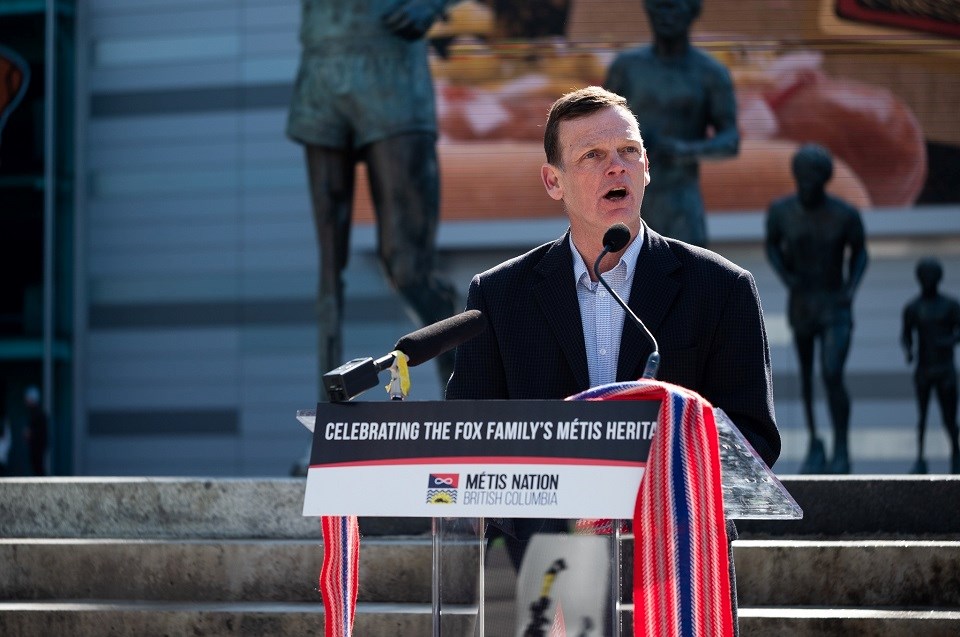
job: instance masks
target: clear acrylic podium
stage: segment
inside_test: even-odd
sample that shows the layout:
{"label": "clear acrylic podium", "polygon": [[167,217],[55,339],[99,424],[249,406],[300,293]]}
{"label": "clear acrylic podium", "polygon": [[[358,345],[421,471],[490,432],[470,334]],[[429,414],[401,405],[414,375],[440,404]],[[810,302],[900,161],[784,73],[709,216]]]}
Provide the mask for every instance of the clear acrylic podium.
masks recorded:
{"label": "clear acrylic podium", "polygon": [[[487,634],[485,564],[487,520],[481,517],[432,516],[431,535],[432,553],[431,588],[432,635],[450,637],[482,637]],[[728,519],[798,519],[802,517],[801,509],[776,477],[768,468],[722,410],[714,409],[718,433],[724,513]],[[590,634],[620,636],[623,629],[622,619],[625,612],[632,611],[632,605],[624,601],[624,541],[632,541],[632,535],[623,531],[621,521],[613,520],[611,534],[601,537],[608,547],[603,551],[610,562],[600,570],[606,574],[606,602],[602,627],[595,624]],[[538,617],[538,594],[548,598],[553,584],[563,577],[566,566],[559,560],[543,571],[539,578],[539,591],[532,596],[534,601],[521,608],[519,600],[515,609],[516,619],[510,633],[500,626],[489,635],[549,635],[549,616]],[[297,411],[297,419],[313,433],[316,420],[316,410]]]}

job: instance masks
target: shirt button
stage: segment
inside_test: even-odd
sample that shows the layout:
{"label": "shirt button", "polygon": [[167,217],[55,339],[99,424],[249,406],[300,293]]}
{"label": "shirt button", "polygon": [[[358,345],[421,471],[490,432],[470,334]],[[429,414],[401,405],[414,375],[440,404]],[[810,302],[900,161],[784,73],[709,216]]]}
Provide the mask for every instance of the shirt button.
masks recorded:
{"label": "shirt button", "polygon": [[599,352],[602,355],[606,355],[606,349],[600,349]]}

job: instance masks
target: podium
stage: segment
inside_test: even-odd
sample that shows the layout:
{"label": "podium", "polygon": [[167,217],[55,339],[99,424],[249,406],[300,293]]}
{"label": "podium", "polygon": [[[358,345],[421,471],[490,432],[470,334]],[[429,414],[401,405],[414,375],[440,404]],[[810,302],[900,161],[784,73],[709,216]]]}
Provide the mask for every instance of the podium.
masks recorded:
{"label": "podium", "polygon": [[[618,520],[630,517],[656,426],[659,401],[425,401],[322,403],[314,410],[298,411],[297,419],[315,434],[304,502],[304,515],[431,517],[433,556],[431,587],[434,635],[484,635],[485,616],[484,599],[485,529],[488,521],[500,518],[611,518],[606,574],[609,604],[600,634],[620,635],[621,615],[630,606],[622,601],[623,540],[629,539]],[[722,410],[714,409],[719,445],[724,515],[729,519],[797,519],[803,516],[798,505]],[[445,597],[445,583],[452,577],[462,578],[470,565],[476,582],[474,603],[450,603]],[[541,593],[563,577],[565,565],[556,563],[543,571]],[[446,629],[446,618],[473,614],[474,627]],[[458,563],[451,568],[449,555],[456,550]],[[537,622],[549,628],[549,615],[545,614]],[[547,629],[526,634],[550,634]]]}

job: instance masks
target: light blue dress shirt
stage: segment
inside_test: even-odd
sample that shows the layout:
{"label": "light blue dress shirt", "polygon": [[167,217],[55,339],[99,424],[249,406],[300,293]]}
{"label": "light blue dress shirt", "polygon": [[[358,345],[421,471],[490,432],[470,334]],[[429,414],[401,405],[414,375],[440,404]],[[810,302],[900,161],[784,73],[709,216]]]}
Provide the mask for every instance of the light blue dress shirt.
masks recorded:
{"label": "light blue dress shirt", "polygon": [[[580,311],[591,387],[615,381],[625,312],[600,283],[591,281],[590,274],[593,264],[586,265],[570,236],[570,245],[573,255],[573,268]],[[605,281],[628,303],[637,260],[644,238],[644,232],[642,228],[638,235],[625,250],[616,266],[603,274]]]}

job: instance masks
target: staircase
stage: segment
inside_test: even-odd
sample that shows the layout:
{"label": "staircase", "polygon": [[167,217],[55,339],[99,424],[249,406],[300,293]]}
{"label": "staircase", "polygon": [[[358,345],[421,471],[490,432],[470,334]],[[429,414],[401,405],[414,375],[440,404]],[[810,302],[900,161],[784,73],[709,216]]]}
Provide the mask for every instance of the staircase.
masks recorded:
{"label": "staircase", "polygon": [[[322,551],[317,520],[301,517],[303,481],[295,479],[255,480],[50,478],[46,479],[0,479],[0,635],[7,637],[85,636],[274,635],[323,635],[323,611],[317,587]],[[951,636],[960,634],[960,479],[953,477],[806,477],[784,479],[784,483],[806,512],[804,521],[742,521],[735,551],[738,576],[741,636]],[[429,520],[413,519],[362,519],[360,597],[354,633],[358,636],[420,637],[432,634]],[[477,585],[464,566],[477,558],[475,544],[453,544],[444,551],[444,635],[474,635]],[[488,553],[485,634],[491,637],[509,637],[513,614],[510,585],[512,570],[496,548]]]}
{"label": "staircase", "polygon": [[960,476],[809,476],[784,478],[783,483],[804,510],[803,521],[739,521],[740,539],[734,544],[742,636],[899,637],[942,637],[960,635]]}
{"label": "staircase", "polygon": [[[303,480],[85,479],[0,479],[0,600],[0,633],[3,637],[228,635],[232,636],[323,635],[324,618],[317,581],[323,555],[318,520],[301,517]],[[392,536],[382,536],[384,520],[363,520],[364,535],[355,634],[412,637],[431,635],[431,543],[425,519],[389,520]],[[468,601],[476,598],[476,584],[460,566],[471,557],[455,554],[470,547],[454,547],[445,551],[445,600],[450,614],[444,618],[444,634],[469,634],[473,621]]]}

